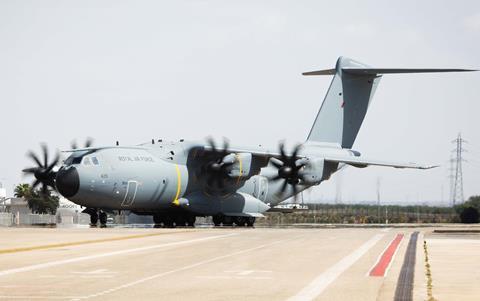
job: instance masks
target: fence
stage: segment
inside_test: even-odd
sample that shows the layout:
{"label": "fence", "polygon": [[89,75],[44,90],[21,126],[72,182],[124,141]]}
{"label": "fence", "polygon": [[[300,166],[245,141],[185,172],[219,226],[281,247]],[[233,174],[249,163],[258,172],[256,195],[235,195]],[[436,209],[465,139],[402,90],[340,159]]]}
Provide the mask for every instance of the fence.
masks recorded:
{"label": "fence", "polygon": [[80,213],[72,215],[64,215],[56,214],[58,215],[44,214],[30,214],[20,213],[14,214],[10,213],[0,212],[0,226],[25,225],[38,225],[61,224],[89,224],[90,219],[89,215],[84,213]]}

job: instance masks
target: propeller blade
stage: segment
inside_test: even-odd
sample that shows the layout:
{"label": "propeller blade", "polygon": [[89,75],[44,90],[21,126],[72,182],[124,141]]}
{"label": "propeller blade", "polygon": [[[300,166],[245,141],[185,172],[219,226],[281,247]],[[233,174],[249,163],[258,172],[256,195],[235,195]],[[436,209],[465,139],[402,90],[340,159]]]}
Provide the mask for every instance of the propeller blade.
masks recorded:
{"label": "propeller blade", "polygon": [[27,173],[33,173],[39,168],[35,167],[31,167],[33,168],[26,168],[22,170],[22,172]]}
{"label": "propeller blade", "polygon": [[44,165],[43,163],[42,167],[47,168],[48,164],[48,149],[46,144],[42,143],[41,146],[43,153]]}
{"label": "propeller blade", "polygon": [[278,175],[277,175],[274,177],[269,179],[270,181],[274,181],[274,182],[279,180],[283,178]]}
{"label": "propeller blade", "polygon": [[30,150],[27,154],[27,156],[34,160],[37,163],[38,167],[42,167],[42,165],[40,161],[36,155],[31,151]]}
{"label": "propeller blade", "polygon": [[46,184],[44,183],[42,183],[42,187],[41,191],[44,197],[45,197],[47,196],[48,188]]}
{"label": "propeller blade", "polygon": [[288,181],[285,179],[282,186],[280,191],[282,192],[280,193],[284,193],[288,184]]}
{"label": "propeller blade", "polygon": [[227,138],[224,137],[223,142],[223,148],[222,152],[223,156],[227,155],[228,153],[229,146],[229,142]]}
{"label": "propeller blade", "polygon": [[283,159],[287,158],[287,157],[284,150],[285,145],[284,142],[281,142],[279,146],[280,153],[282,158],[282,161],[286,161]]}
{"label": "propeller blade", "polygon": [[47,167],[46,171],[47,173],[51,171],[55,165],[59,162],[60,158],[60,156],[58,152],[57,151],[54,161]]}
{"label": "propeller blade", "polygon": [[295,165],[296,158],[298,154],[298,152],[302,146],[301,144],[297,144],[295,148],[294,149],[293,153],[290,158],[290,163],[291,161],[292,165]]}
{"label": "propeller blade", "polygon": [[284,163],[280,160],[276,158],[271,157],[273,158],[270,159],[272,164],[273,165],[278,169],[279,169],[284,166]]}
{"label": "propeller blade", "polygon": [[71,149],[77,149],[78,148],[76,140],[74,140],[70,143]]}
{"label": "propeller blade", "polygon": [[35,180],[32,184],[32,190],[37,187],[40,183],[41,182],[37,179],[35,179]]}
{"label": "propeller blade", "polygon": [[217,153],[217,149],[214,141],[212,137],[208,137],[207,140],[208,143],[211,147],[213,152],[216,153]]}
{"label": "propeller blade", "polygon": [[93,143],[94,139],[93,141],[93,138],[89,137],[87,137],[85,144],[86,149],[87,148],[90,147]]}

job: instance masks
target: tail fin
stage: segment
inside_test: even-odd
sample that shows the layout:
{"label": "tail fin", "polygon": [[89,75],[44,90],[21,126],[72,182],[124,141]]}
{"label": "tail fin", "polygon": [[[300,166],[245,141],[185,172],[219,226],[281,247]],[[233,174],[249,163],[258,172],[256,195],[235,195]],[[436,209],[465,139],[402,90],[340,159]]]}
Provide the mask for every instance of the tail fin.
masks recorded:
{"label": "tail fin", "polygon": [[308,136],[307,141],[323,142],[335,144],[344,148],[351,148],[355,140],[365,116],[370,102],[374,94],[376,88],[381,78],[381,74],[400,73],[454,72],[469,71],[475,71],[476,70],[460,69],[389,69],[370,68],[369,66],[348,58],[340,57],[337,61],[335,69],[330,69],[303,73],[303,75],[334,75],[334,76],[322,105],[317,115],[314,123]]}

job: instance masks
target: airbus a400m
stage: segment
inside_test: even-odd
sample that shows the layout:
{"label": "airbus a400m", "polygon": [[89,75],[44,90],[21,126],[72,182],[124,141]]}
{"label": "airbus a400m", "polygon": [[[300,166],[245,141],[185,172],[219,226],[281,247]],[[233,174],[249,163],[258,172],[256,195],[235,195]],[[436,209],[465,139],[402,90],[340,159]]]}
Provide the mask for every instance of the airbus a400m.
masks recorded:
{"label": "airbus a400m", "polygon": [[360,168],[372,165],[406,168],[427,169],[433,167],[411,163],[386,162],[364,158],[359,152],[351,149],[358,133],[376,88],[383,74],[394,73],[408,73],[470,71],[465,69],[387,69],[373,68],[348,58],[340,57],[337,62],[336,68],[304,73],[304,75],[333,75],[333,79],[306,141],[288,152],[281,143],[278,150],[269,150],[259,147],[231,146],[225,140],[220,147],[210,138],[206,142],[186,141],[170,142],[157,140],[134,146],[114,146],[92,147],[89,141],[85,148],[76,148],[66,151],[70,156],[62,162],[57,156],[51,163],[44,147],[43,162],[31,151],[29,155],[38,165],[22,171],[35,175],[34,187],[42,183],[43,190],[53,188],[66,198],[87,208],[85,212],[90,214],[92,224],[105,224],[107,217],[105,212],[111,210],[128,210],[138,214],[153,215],[155,223],[167,226],[193,226],[197,216],[212,216],[215,225],[253,226],[256,218],[262,217],[270,208],[310,187],[327,180],[345,164]]}

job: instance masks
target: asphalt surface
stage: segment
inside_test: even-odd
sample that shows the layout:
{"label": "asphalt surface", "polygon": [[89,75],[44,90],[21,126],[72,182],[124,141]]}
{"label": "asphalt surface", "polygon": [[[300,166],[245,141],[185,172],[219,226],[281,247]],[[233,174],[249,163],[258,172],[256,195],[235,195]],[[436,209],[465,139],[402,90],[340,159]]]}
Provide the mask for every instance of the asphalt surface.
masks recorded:
{"label": "asphalt surface", "polygon": [[[208,229],[74,229],[0,228],[0,300],[258,300],[393,300],[407,250],[407,240],[415,229],[407,228],[359,229],[242,229],[236,228]],[[422,251],[419,243],[416,251],[417,261],[407,264],[415,269],[411,293],[413,300],[426,300],[426,293]],[[385,250],[399,233],[406,235],[382,277],[369,277],[369,272],[379,261]],[[434,290],[434,297],[437,289],[436,274],[443,265],[441,256],[437,258],[431,255]],[[418,239],[423,241],[423,233],[430,230],[422,229]],[[432,245],[432,254],[437,251]],[[439,285],[443,277],[438,277]]]}
{"label": "asphalt surface", "polygon": [[419,232],[415,232],[411,234],[407,249],[404,258],[403,264],[400,273],[395,293],[394,301],[409,301],[413,300],[414,275],[416,258],[417,242]]}

